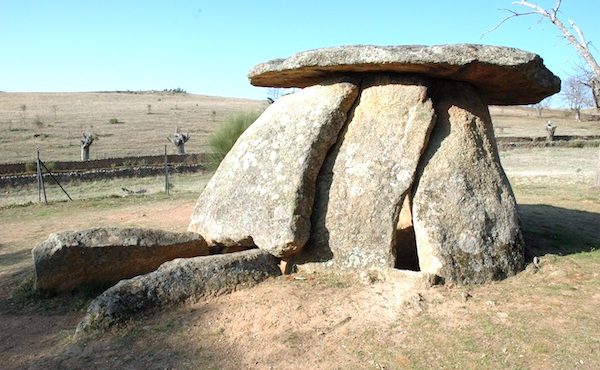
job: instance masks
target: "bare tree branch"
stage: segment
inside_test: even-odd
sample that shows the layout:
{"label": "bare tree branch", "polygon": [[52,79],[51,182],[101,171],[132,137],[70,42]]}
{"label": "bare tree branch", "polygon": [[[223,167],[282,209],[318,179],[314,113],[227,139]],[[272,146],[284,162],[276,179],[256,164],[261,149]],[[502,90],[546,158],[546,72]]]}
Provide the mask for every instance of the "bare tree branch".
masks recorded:
{"label": "bare tree branch", "polygon": [[588,44],[586,41],[582,31],[581,30],[572,20],[569,20],[569,22],[571,26],[576,32],[579,37],[580,43],[585,46],[586,49],[588,49]]}
{"label": "bare tree branch", "polygon": [[582,31],[573,20],[569,20],[570,28],[565,25],[558,17],[559,10],[562,3],[562,0],[557,0],[554,6],[551,10],[547,10],[536,4],[525,0],[511,2],[512,4],[530,9],[531,11],[522,13],[509,9],[503,9],[511,14],[500,21],[495,27],[481,35],[481,37],[497,29],[508,20],[517,17],[527,15],[537,14],[547,19],[558,28],[562,35],[577,51],[592,73],[592,78],[589,83],[592,87],[595,104],[597,109],[600,109],[600,66],[590,51],[589,45]]}
{"label": "bare tree branch", "polygon": [[496,30],[503,24],[507,21],[511,19],[516,17],[529,15],[538,13],[537,12],[519,13],[509,9],[504,8],[502,9],[497,9],[499,10],[503,10],[512,13],[512,15],[508,16],[503,19],[492,28],[488,30],[481,34],[480,39],[481,39],[486,35]]}

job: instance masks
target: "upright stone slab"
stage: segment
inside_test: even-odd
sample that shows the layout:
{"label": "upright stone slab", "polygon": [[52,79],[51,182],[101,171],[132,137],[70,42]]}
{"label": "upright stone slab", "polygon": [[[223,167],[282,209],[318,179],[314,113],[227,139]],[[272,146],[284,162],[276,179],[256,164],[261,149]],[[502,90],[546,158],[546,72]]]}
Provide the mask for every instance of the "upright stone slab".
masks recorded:
{"label": "upright stone slab", "polygon": [[337,143],[329,155],[319,175],[311,238],[304,252],[295,262],[299,264],[310,262],[324,262],[328,265],[353,268],[395,266],[395,236],[400,210],[405,196],[411,187],[419,159],[425,147],[435,116],[426,85],[429,81],[425,78],[399,77],[377,75],[363,81],[363,88],[359,101]]}
{"label": "upright stone slab", "polygon": [[246,131],[239,139],[224,160],[199,198],[189,226],[189,231],[197,232],[211,242],[230,246],[237,245],[255,245],[278,257],[290,256],[300,251],[308,239],[310,230],[310,217],[314,199],[316,178],[327,153],[335,141],[358,94],[357,86],[349,82],[339,82],[310,87],[291,95],[282,97],[269,107]]}
{"label": "upright stone slab", "polygon": [[515,199],[507,179],[500,164],[490,116],[487,107],[480,98],[477,91],[470,84],[448,81],[437,81],[434,102],[438,117],[429,141],[428,148],[422,159],[422,166],[413,199],[413,221],[421,271],[440,275],[448,281],[468,284],[500,279],[515,273],[523,268],[523,241],[520,231]]}

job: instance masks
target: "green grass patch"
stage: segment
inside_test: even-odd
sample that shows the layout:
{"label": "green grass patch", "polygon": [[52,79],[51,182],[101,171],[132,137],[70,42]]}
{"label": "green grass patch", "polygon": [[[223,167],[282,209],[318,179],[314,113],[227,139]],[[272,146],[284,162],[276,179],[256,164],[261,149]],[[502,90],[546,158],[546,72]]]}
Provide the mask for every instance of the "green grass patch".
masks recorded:
{"label": "green grass patch", "polygon": [[231,116],[212,134],[208,138],[208,142],[212,152],[209,158],[209,166],[214,169],[218,167],[221,162],[244,131],[260,116],[261,112],[242,112]]}
{"label": "green grass patch", "polygon": [[21,282],[14,292],[13,299],[15,305],[13,311],[20,313],[55,314],[61,314],[74,311],[79,311],[85,308],[91,301],[105,290],[108,286],[90,286],[84,287],[72,294],[59,296],[38,290],[34,288],[34,278],[33,274],[28,274]]}

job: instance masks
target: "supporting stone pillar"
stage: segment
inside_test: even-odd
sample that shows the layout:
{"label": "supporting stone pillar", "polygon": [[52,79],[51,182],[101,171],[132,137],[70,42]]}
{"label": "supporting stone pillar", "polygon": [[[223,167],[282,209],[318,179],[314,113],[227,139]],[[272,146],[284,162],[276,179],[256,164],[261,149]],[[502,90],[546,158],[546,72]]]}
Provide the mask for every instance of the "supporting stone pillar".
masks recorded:
{"label": "supporting stone pillar", "polygon": [[436,274],[450,281],[460,283],[479,283],[504,278],[522,270],[524,263],[523,249],[524,245],[520,231],[515,198],[500,164],[490,116],[487,108],[475,88],[466,83],[437,81],[434,100],[437,120],[429,141],[427,151],[421,160],[419,176],[415,186],[413,205],[413,219],[421,271]]}
{"label": "supporting stone pillar", "polygon": [[405,197],[412,185],[418,162],[434,122],[434,113],[431,101],[428,97],[428,79],[423,77],[399,76],[381,74],[365,78],[359,100],[336,144],[328,156],[319,175],[316,198],[312,220],[311,237],[302,256],[297,259],[297,263],[320,262],[341,267],[361,268],[372,267],[394,267],[396,263],[395,239],[399,213]]}
{"label": "supporting stone pillar", "polygon": [[285,258],[300,251],[308,239],[310,230],[310,219],[315,192],[315,185],[318,173],[329,149],[334,144],[352,106],[358,94],[358,87],[350,82],[332,82],[307,88],[294,94],[280,98],[267,109],[241,136],[221,164],[199,198],[189,225],[189,231],[197,232],[212,243],[228,246],[257,246],[280,258]]}

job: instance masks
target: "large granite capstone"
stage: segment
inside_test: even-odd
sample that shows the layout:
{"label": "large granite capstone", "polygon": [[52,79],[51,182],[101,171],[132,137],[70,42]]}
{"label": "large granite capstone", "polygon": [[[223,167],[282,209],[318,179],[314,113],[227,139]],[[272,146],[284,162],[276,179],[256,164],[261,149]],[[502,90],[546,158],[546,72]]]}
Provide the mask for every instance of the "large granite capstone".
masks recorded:
{"label": "large granite capstone", "polygon": [[284,59],[277,59],[260,64],[251,69],[249,76],[250,82],[256,86],[281,87],[305,87],[317,84],[334,76],[352,76],[370,73],[386,73],[417,74],[434,78],[467,82],[477,87],[484,102],[490,105],[511,105],[536,103],[546,97],[560,91],[560,79],[546,69],[541,58],[536,54],[513,48],[483,45],[464,44],[430,46],[416,45],[384,46],[366,45],[343,46],[303,51]]}
{"label": "large granite capstone", "polygon": [[[363,45],[312,50],[255,66],[248,76],[252,84],[260,86],[307,88],[275,104],[260,117],[256,128],[240,138],[231,159],[224,161],[216,174],[220,187],[210,186],[200,197],[190,228],[211,240],[213,235],[234,244],[250,242],[299,268],[377,268],[404,267],[438,275],[447,281],[468,284],[500,279],[520,271],[524,266],[523,243],[514,196],[499,161],[487,104],[532,104],[560,90],[560,80],[547,69],[538,55],[511,48],[464,44],[460,45],[382,47]],[[325,102],[329,112],[337,112],[343,120],[336,138],[305,135],[315,128],[328,125],[329,115],[314,114],[321,111]],[[347,81],[357,88],[358,97],[340,98],[339,90],[328,89],[331,79]],[[295,155],[298,161],[285,162],[293,171],[277,172],[277,158]],[[281,184],[289,184],[297,195],[281,197]],[[240,220],[247,222],[246,231],[227,229]],[[317,100],[303,98],[313,89],[323,89]],[[296,199],[303,199],[300,213],[293,210]],[[309,130],[302,116],[316,118]],[[294,243],[264,243],[270,239],[289,240]],[[312,153],[319,159],[301,166]],[[291,226],[301,214],[302,227]],[[234,190],[234,186],[249,187],[250,191]],[[253,162],[245,169],[239,163]],[[289,110],[282,107],[294,101]],[[297,181],[308,177],[312,181]]]}

